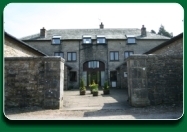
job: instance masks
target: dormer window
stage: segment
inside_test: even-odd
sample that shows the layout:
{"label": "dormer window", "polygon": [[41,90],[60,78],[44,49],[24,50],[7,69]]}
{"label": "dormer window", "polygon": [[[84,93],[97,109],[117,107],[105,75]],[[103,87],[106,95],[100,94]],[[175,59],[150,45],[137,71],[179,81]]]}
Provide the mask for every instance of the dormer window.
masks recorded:
{"label": "dormer window", "polygon": [[91,44],[92,43],[91,36],[88,36],[84,35],[83,38],[83,44]]}
{"label": "dormer window", "polygon": [[129,35],[125,36],[127,37],[127,44],[136,44],[136,39],[134,35]]}
{"label": "dormer window", "polygon": [[105,36],[97,35],[97,44],[106,44],[106,40]]}
{"label": "dormer window", "polygon": [[61,44],[61,36],[53,36],[52,40],[52,44],[57,45]]}

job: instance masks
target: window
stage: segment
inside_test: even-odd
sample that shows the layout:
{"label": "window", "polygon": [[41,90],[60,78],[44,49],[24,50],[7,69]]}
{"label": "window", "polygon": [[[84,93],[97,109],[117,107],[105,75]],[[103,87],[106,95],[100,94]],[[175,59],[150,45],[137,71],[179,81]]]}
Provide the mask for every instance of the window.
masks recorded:
{"label": "window", "polygon": [[110,54],[110,60],[113,61],[118,61],[119,59],[119,52],[117,51],[111,51]]}
{"label": "window", "polygon": [[117,81],[117,72],[115,71],[110,71],[110,81]]}
{"label": "window", "polygon": [[97,35],[97,44],[105,44],[106,43],[106,39],[105,36],[101,36]]}
{"label": "window", "polygon": [[61,36],[53,36],[52,40],[52,44],[57,45],[61,44]]}
{"label": "window", "polygon": [[132,51],[125,51],[124,56],[126,58],[127,58],[131,55],[135,53]]}
{"label": "window", "polygon": [[127,39],[127,44],[135,44],[136,43],[136,39],[134,35],[126,35]]}
{"label": "window", "polygon": [[92,43],[91,36],[83,36],[83,44],[91,44]]}
{"label": "window", "polygon": [[67,55],[67,60],[70,61],[76,61],[76,52],[68,52]]}
{"label": "window", "polygon": [[54,56],[62,56],[60,57],[64,58],[64,56],[63,52],[56,52],[55,51]]}
{"label": "window", "polygon": [[83,41],[84,44],[91,44],[91,38],[84,38]]}
{"label": "window", "polygon": [[127,38],[127,43],[130,44],[135,44],[136,43],[136,39],[134,38]]}
{"label": "window", "polygon": [[70,76],[70,81],[74,81],[73,82],[77,81],[77,72],[75,71],[70,71],[69,78]]}
{"label": "window", "polygon": [[88,64],[88,68],[99,68],[99,61],[89,61]]}

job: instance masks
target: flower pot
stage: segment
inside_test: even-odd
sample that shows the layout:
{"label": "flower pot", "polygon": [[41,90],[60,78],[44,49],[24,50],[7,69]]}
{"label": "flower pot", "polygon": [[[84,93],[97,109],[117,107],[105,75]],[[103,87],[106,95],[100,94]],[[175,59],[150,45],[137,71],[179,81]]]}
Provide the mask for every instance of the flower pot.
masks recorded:
{"label": "flower pot", "polygon": [[86,91],[80,91],[80,95],[85,95],[86,93]]}
{"label": "flower pot", "polygon": [[106,95],[110,94],[110,90],[103,90],[103,94]]}
{"label": "flower pot", "polygon": [[98,96],[98,91],[96,92],[92,92],[93,96]]}

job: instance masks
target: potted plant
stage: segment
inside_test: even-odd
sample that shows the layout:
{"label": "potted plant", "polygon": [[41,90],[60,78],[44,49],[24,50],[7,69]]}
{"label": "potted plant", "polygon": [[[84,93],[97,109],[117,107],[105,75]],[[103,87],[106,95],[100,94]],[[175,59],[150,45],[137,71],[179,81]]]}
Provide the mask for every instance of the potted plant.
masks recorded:
{"label": "potted plant", "polygon": [[94,96],[98,96],[98,84],[96,84],[94,80],[93,80],[92,84],[89,85],[91,92],[93,95]]}
{"label": "potted plant", "polygon": [[92,92],[93,96],[98,96],[98,92],[99,94],[98,89],[98,84],[96,84],[93,80],[92,88]]}
{"label": "potted plant", "polygon": [[93,79],[92,84],[89,85],[89,87],[92,95],[92,92],[95,86],[96,85],[94,80]]}
{"label": "potted plant", "polygon": [[80,95],[85,95],[86,93],[86,87],[85,87],[83,79],[81,79],[80,84]]}
{"label": "potted plant", "polygon": [[110,89],[108,83],[108,82],[107,80],[104,84],[103,93],[105,95],[109,94],[110,93]]}
{"label": "potted plant", "polygon": [[98,96],[99,91],[98,93],[98,88],[99,87],[95,88],[92,90],[93,96]]}

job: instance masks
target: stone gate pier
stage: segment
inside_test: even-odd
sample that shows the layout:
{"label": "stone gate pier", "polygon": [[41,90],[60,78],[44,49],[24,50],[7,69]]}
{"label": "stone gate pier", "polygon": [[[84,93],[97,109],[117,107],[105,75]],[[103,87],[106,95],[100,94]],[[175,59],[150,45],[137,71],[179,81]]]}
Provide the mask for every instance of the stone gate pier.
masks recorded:
{"label": "stone gate pier", "polygon": [[64,64],[65,60],[60,57],[7,57],[5,58],[4,83],[4,104],[5,108],[18,107],[27,107],[36,106],[44,108],[54,109],[58,109],[62,107],[63,105],[63,101],[64,79]]}
{"label": "stone gate pier", "polygon": [[128,83],[128,93],[129,101],[132,106],[145,106],[150,105],[165,104],[169,104],[178,103],[183,101],[183,57],[179,55],[131,55],[127,60]]}

